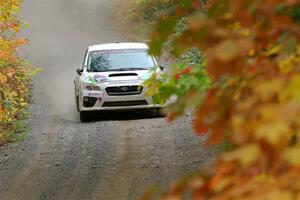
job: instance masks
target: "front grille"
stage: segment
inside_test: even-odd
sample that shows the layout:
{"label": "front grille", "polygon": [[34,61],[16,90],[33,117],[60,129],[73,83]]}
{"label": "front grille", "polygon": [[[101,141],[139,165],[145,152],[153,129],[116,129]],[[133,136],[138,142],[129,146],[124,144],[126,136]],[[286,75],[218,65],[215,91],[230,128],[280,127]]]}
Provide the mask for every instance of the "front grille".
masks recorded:
{"label": "front grille", "polygon": [[124,101],[110,102],[106,102],[101,106],[104,107],[114,107],[129,106],[135,106],[144,105],[148,105],[147,101],[143,100],[138,100],[136,101]]}
{"label": "front grille", "polygon": [[116,86],[114,87],[108,87],[105,89],[108,95],[111,96],[115,96],[132,95],[136,95],[141,94],[143,90],[143,86]]}

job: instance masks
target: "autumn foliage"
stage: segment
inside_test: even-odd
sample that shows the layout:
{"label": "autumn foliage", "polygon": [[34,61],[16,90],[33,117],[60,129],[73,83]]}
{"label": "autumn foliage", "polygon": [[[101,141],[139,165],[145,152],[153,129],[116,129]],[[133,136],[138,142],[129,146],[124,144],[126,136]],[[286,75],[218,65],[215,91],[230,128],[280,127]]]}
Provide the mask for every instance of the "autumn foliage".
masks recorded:
{"label": "autumn foliage", "polygon": [[29,98],[29,71],[24,68],[24,59],[20,58],[17,53],[22,46],[28,44],[27,40],[22,38],[18,38],[16,34],[18,33],[22,25],[17,17],[20,7],[20,0],[0,0],[0,146],[12,139],[12,135],[14,134],[14,125],[17,120],[21,118],[27,105]]}
{"label": "autumn foliage", "polygon": [[[196,48],[205,54],[206,61],[201,65],[189,66],[185,69],[170,74],[169,80],[193,80],[193,87],[188,87],[182,95],[178,97],[176,107],[193,107],[195,111],[194,123],[197,134],[208,134],[207,145],[218,144],[225,139],[230,141],[236,147],[231,150],[220,154],[214,164],[212,173],[201,173],[197,176],[173,185],[170,190],[162,199],[182,199],[184,194],[188,192],[195,199],[237,199],[300,200],[300,67],[300,2],[296,0],[210,0],[205,4],[198,0],[173,0],[168,8],[160,11],[160,18],[157,22],[156,28],[151,37],[151,53],[159,56],[166,40],[173,36],[175,27],[182,18],[186,18],[186,29],[171,42],[174,57],[183,54],[191,48]],[[196,86],[203,87],[197,80],[203,80],[202,74],[207,74],[212,83],[204,90],[197,90]],[[153,82],[152,87],[158,94],[165,85],[154,85],[159,82],[159,77],[154,77],[158,82]],[[168,117],[172,120],[182,113],[172,109]],[[205,68],[199,79],[195,73],[200,66]],[[165,99],[169,98],[172,92],[165,94]]]}

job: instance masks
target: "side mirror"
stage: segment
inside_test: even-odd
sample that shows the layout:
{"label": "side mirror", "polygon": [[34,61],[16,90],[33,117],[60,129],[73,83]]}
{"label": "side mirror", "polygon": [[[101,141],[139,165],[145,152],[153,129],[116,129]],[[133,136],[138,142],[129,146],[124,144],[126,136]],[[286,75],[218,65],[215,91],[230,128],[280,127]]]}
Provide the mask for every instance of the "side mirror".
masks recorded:
{"label": "side mirror", "polygon": [[159,67],[161,70],[162,71],[167,67],[163,64],[160,64]]}
{"label": "side mirror", "polygon": [[78,75],[82,75],[83,69],[79,68],[76,70],[76,71]]}

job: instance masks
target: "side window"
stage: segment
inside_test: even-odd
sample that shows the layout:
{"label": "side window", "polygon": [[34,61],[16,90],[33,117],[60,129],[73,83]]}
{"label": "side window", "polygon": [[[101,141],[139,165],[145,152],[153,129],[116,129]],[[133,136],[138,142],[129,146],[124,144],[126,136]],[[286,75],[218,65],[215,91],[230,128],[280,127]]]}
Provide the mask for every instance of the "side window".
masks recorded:
{"label": "side window", "polygon": [[82,68],[83,70],[86,62],[88,51],[88,49],[85,53],[82,65]]}

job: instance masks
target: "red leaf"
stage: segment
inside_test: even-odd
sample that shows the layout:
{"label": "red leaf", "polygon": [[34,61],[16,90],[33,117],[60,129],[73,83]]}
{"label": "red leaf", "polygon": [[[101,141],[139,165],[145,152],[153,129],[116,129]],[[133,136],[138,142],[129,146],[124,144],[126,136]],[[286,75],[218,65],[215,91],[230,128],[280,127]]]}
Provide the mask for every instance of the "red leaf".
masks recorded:
{"label": "red leaf", "polygon": [[184,71],[184,74],[189,75],[191,71],[192,67],[191,66],[187,66]]}

